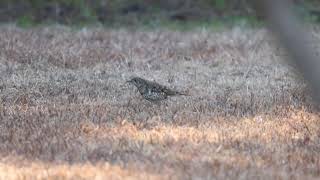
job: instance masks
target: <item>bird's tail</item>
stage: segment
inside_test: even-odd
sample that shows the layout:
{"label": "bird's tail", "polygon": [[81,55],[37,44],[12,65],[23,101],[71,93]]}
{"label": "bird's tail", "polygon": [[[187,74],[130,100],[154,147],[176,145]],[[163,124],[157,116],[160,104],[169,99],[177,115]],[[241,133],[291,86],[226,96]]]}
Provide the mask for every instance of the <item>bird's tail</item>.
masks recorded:
{"label": "bird's tail", "polygon": [[173,96],[179,95],[184,96],[189,96],[191,95],[187,92],[173,91],[172,91],[167,94]]}
{"label": "bird's tail", "polygon": [[176,95],[189,96],[191,95],[187,92],[177,92],[177,94]]}

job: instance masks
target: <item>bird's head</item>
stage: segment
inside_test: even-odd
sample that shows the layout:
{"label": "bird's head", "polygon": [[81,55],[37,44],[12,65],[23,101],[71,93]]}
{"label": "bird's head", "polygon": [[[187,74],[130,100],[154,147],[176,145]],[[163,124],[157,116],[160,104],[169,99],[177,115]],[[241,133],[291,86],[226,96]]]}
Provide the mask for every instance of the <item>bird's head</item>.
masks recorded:
{"label": "bird's head", "polygon": [[134,77],[129,80],[125,82],[130,83],[131,83],[136,86],[138,87],[142,85],[143,85],[145,80],[141,79],[143,78],[136,77]]}

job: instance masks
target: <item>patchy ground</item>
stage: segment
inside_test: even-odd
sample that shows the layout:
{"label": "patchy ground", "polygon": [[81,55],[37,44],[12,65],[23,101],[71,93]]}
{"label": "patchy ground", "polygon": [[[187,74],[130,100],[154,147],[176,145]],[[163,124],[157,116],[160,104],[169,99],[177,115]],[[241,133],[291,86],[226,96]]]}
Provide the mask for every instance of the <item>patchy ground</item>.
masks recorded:
{"label": "patchy ground", "polygon": [[[287,56],[264,29],[234,29],[221,32],[211,32],[204,29],[190,32],[176,32],[163,30],[147,31],[92,29],[74,30],[64,27],[37,28],[25,30],[12,26],[1,26],[0,34],[0,179],[55,179],[59,178],[112,179],[210,179],[317,179],[320,175],[320,129],[319,114],[311,101],[308,89],[293,67],[287,65],[283,59]],[[190,96],[173,97],[160,104],[153,104],[142,99],[135,88],[124,82],[133,76],[138,76],[153,80],[178,90],[188,91]],[[314,30],[315,39],[320,38],[320,32]]]}

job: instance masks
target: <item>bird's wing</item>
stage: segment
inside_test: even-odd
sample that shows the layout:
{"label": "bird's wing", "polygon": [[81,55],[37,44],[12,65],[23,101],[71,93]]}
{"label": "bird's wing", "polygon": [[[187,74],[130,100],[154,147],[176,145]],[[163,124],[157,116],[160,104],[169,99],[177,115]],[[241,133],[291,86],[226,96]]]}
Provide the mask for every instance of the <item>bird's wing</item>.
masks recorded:
{"label": "bird's wing", "polygon": [[153,91],[155,91],[163,93],[167,95],[167,96],[182,95],[189,95],[185,93],[184,93],[174,90],[171,89],[163,85],[161,85],[155,82],[149,82],[151,83],[153,87]]}

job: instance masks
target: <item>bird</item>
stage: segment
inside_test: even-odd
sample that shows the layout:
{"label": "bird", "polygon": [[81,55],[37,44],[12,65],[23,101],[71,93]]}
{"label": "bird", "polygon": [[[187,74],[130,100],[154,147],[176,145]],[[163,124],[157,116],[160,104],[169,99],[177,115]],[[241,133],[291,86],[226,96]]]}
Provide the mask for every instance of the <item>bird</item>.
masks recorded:
{"label": "bird", "polygon": [[142,96],[145,99],[151,102],[159,102],[166,99],[170,96],[174,96],[181,95],[187,96],[188,94],[174,90],[171,89],[165,86],[158,84],[158,83],[143,79],[143,78],[138,77],[134,77],[127,81],[125,81],[134,85],[135,85],[139,92]]}

